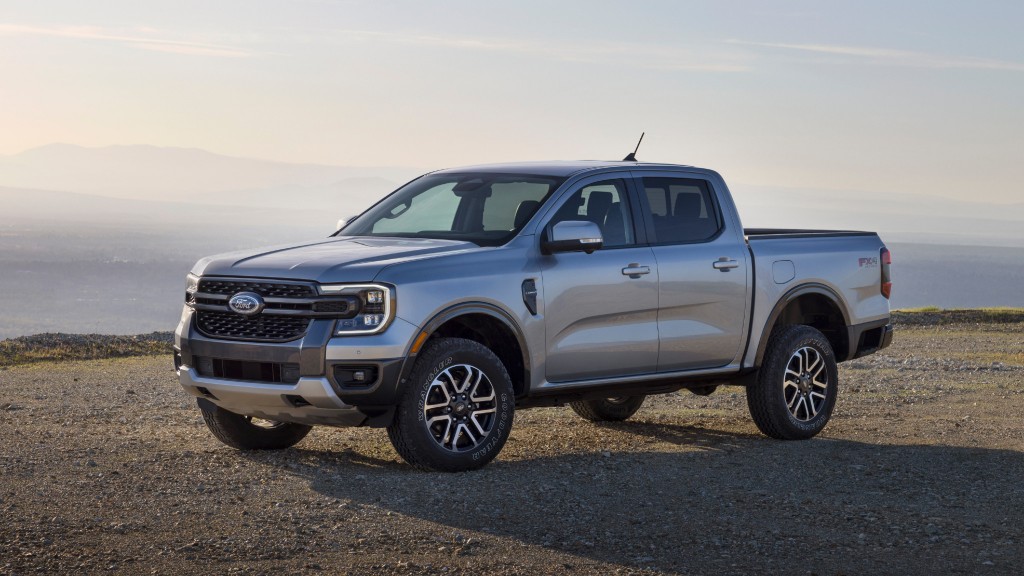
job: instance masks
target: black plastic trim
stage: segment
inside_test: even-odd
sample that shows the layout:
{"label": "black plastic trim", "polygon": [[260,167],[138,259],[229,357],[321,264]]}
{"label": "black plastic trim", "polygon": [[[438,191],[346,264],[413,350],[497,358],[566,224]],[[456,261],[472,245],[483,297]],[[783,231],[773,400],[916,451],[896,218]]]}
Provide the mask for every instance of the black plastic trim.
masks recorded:
{"label": "black plastic trim", "polygon": [[635,381],[613,382],[597,385],[582,382],[577,385],[565,386],[539,391],[528,397],[517,399],[517,408],[525,408],[547,406],[560,406],[573,401],[627,395],[649,395],[669,393],[682,389],[701,388],[706,386],[735,385],[745,386],[750,384],[748,377],[753,371],[740,371],[725,374],[709,375],[689,375],[678,373],[668,374],[639,382]]}
{"label": "black plastic trim", "polygon": [[891,323],[885,326],[882,337],[882,343],[878,350],[884,349],[890,346],[892,342],[894,335],[894,327]]}
{"label": "black plastic trim", "polygon": [[[347,404],[360,407],[384,407],[393,406],[398,403],[403,365],[406,359],[402,358],[395,359],[368,361],[332,361],[327,365],[326,376],[337,396]],[[378,377],[376,382],[367,387],[344,387],[335,379],[334,372],[336,366],[370,366],[376,366],[378,370]]]}
{"label": "black plastic trim", "polygon": [[845,326],[850,327],[847,305],[844,299],[837,293],[827,286],[817,283],[809,283],[797,286],[786,293],[777,301],[762,330],[762,334],[758,344],[757,354],[755,358],[754,367],[759,367],[762,363],[770,335],[779,317],[788,304],[799,297],[809,294],[818,294],[824,296],[833,302],[840,311]]}
{"label": "black plastic trim", "polygon": [[243,360],[278,363],[298,363],[300,367],[300,376],[309,376],[318,377],[324,375],[324,349],[332,334],[333,320],[312,320],[303,338],[283,343],[231,340],[206,336],[197,330],[193,311],[188,336],[182,339],[182,363],[193,366],[192,356],[202,356],[234,360]]}
{"label": "black plastic trim", "polygon": [[751,240],[768,240],[782,238],[817,238],[834,236],[835,237],[864,236],[877,236],[876,232],[841,230],[792,229],[750,228],[744,228],[744,234]]}
{"label": "black plastic trim", "polygon": [[[862,357],[871,354],[888,346],[891,344],[893,333],[893,327],[888,318],[880,320],[854,325],[847,327],[849,346],[848,358],[850,359]],[[872,330],[882,330],[878,336],[878,345],[861,347],[860,342],[863,335]]]}
{"label": "black plastic trim", "polygon": [[[467,302],[454,305],[440,312],[427,322],[419,332],[426,332],[429,338],[439,327],[448,321],[460,316],[471,314],[484,314],[492,317],[504,323],[513,333],[521,349],[524,374],[524,394],[529,394],[531,375],[530,351],[525,337],[516,320],[502,309],[493,305],[481,302]],[[410,352],[406,364],[402,372],[402,380],[408,377],[414,363],[415,355]]]}

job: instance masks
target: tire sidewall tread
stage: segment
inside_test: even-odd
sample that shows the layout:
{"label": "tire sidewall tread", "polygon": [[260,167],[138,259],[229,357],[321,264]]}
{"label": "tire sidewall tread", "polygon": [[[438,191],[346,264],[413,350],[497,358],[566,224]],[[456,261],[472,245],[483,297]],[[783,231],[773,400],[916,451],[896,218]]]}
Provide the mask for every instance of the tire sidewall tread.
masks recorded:
{"label": "tire sidewall tread", "polygon": [[[789,325],[773,329],[763,363],[758,372],[755,384],[746,390],[748,408],[755,423],[761,432],[772,438],[787,440],[808,439],[818,434],[827,424],[834,408],[838,393],[838,371],[834,353],[828,340],[820,331],[808,325]],[[785,403],[782,380],[786,367],[795,351],[806,346],[814,347],[824,359],[828,376],[827,396],[825,404],[816,416],[809,421],[803,422],[793,417]]]}
{"label": "tire sidewall tread", "polygon": [[243,416],[217,406],[212,411],[200,406],[204,421],[213,435],[224,444],[240,450],[274,450],[288,448],[299,442],[312,430],[311,426],[294,423],[281,423],[273,428],[264,428],[253,424]]}
{"label": "tire sidewall tread", "polygon": [[[421,470],[455,472],[480,468],[495,458],[507,441],[513,424],[515,399],[510,377],[505,367],[495,354],[482,344],[472,340],[457,338],[439,338],[428,343],[416,361],[398,405],[394,420],[388,427],[389,438],[399,455],[410,464]],[[495,391],[496,403],[495,423],[482,444],[474,449],[463,453],[454,453],[439,446],[427,430],[423,408],[425,403],[427,390],[438,374],[450,366],[459,364],[469,364],[483,370]]]}
{"label": "tire sidewall tread", "polygon": [[611,402],[606,398],[570,402],[569,405],[576,414],[585,419],[594,422],[617,421],[623,421],[634,415],[640,408],[646,399],[645,395],[628,396],[626,402],[616,403]]}

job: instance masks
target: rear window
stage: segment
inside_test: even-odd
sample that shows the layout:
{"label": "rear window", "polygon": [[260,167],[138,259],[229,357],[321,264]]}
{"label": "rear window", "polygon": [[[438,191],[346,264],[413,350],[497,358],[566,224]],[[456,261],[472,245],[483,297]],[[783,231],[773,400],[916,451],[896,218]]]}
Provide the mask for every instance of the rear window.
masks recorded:
{"label": "rear window", "polygon": [[706,241],[717,235],[721,227],[721,222],[711,189],[706,180],[664,177],[644,177],[642,181],[646,200],[650,209],[654,226],[655,243],[685,243]]}

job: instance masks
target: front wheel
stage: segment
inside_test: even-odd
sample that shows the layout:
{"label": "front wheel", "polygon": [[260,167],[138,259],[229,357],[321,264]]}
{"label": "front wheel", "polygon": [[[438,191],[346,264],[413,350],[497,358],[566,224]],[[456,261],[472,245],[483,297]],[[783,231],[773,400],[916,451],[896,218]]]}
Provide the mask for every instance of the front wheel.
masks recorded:
{"label": "front wheel", "polygon": [[227,445],[240,450],[271,450],[288,448],[299,442],[311,431],[312,427],[307,425],[264,420],[234,413],[207,402],[199,402],[204,421],[214,436]]}
{"label": "front wheel", "polygon": [[515,400],[511,380],[503,364],[493,352],[478,342],[457,338],[441,338],[429,343],[416,361],[392,423],[388,428],[388,435],[398,454],[410,464],[422,470],[454,472],[480,468],[495,458],[507,440],[512,426]]}
{"label": "front wheel", "polygon": [[838,388],[838,371],[832,347],[823,334],[812,326],[792,325],[776,329],[771,335],[765,356],[754,385],[747,388],[746,393],[749,410],[759,430],[770,437],[787,440],[806,439],[817,435],[827,424],[835,405]]}

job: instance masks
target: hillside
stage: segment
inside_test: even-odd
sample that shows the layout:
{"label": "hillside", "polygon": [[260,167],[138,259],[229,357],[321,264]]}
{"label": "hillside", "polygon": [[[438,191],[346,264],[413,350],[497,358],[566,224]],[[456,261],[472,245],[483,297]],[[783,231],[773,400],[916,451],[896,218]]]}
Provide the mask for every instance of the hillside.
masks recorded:
{"label": "hillside", "polygon": [[0,186],[96,194],[124,198],[226,203],[219,195],[247,191],[269,191],[343,189],[376,190],[382,187],[388,190],[420,172],[414,169],[383,167],[354,167],[288,163],[226,156],[199,149],[138,145],[91,148],[67,144],[51,144],[12,155],[0,156]]}

